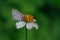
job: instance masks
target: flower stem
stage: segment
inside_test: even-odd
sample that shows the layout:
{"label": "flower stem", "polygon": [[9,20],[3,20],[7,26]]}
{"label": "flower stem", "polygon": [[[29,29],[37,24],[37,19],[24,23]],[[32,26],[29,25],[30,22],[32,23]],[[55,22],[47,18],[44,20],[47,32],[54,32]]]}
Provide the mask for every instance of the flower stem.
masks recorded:
{"label": "flower stem", "polygon": [[27,27],[26,29],[26,40],[27,40]]}

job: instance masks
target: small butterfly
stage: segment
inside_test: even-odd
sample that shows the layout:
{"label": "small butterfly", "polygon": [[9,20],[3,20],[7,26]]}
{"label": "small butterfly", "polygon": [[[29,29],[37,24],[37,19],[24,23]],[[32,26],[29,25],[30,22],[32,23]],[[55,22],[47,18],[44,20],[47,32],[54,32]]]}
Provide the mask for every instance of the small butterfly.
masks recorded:
{"label": "small butterfly", "polygon": [[19,29],[24,27],[25,25],[27,29],[30,30],[34,27],[37,31],[38,27],[38,24],[36,23],[36,19],[34,19],[34,17],[30,15],[24,14],[15,9],[12,9],[12,15],[13,19],[16,23],[16,28]]}

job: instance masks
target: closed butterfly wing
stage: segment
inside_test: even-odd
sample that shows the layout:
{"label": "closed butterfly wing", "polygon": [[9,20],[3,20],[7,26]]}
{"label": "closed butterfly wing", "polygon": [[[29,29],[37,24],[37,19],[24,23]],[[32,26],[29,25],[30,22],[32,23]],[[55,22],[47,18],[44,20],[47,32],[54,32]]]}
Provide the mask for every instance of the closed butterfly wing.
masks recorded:
{"label": "closed butterfly wing", "polygon": [[23,16],[24,15],[17,10],[16,9],[12,9],[12,13],[13,19],[14,21],[18,21],[22,20]]}

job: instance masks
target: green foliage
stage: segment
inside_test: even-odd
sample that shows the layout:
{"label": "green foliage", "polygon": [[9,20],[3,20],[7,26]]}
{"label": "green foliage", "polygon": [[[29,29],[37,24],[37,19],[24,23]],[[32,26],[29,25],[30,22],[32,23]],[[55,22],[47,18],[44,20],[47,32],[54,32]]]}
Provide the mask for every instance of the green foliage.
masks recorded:
{"label": "green foliage", "polygon": [[[11,11],[14,8],[20,11],[20,12],[22,12],[23,14],[30,14],[30,15],[33,15],[36,19],[39,26],[39,29],[38,30],[32,29],[32,30],[27,30],[27,40],[60,40],[59,36],[60,37],[60,12],[59,11],[60,9],[59,9],[60,8],[60,1],[59,0],[46,0],[45,2],[44,0],[0,0],[0,40],[26,40],[26,28],[25,27],[21,29],[16,29],[15,22],[13,21],[13,19],[12,19],[12,14],[11,14]],[[44,11],[42,12],[39,8],[43,8],[46,3],[51,3],[53,6],[54,9],[56,8],[56,10],[54,10],[52,9],[53,10],[47,13],[45,13]],[[56,11],[56,10],[58,10]],[[38,10],[39,9],[39,10]],[[49,10],[50,10],[50,9]],[[58,11],[58,12],[57,11]]]}

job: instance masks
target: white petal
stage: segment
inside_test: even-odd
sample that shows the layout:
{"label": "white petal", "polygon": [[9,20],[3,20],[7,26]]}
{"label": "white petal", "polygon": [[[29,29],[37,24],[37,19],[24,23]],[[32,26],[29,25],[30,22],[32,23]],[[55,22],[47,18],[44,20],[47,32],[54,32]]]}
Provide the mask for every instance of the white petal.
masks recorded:
{"label": "white petal", "polygon": [[34,26],[37,31],[38,28],[38,24],[37,23],[33,23],[33,28]]}
{"label": "white petal", "polygon": [[21,28],[25,26],[26,22],[22,21],[20,21],[16,23],[16,27],[17,29]]}
{"label": "white petal", "polygon": [[30,23],[27,23],[26,26],[27,29],[30,30],[31,30],[33,26],[32,25],[34,24]]}
{"label": "white petal", "polygon": [[38,24],[33,22],[29,22],[31,23],[27,23],[26,26],[27,29],[30,30],[34,27],[37,31],[38,27]]}
{"label": "white petal", "polygon": [[36,19],[33,19],[34,22],[36,22]]}

